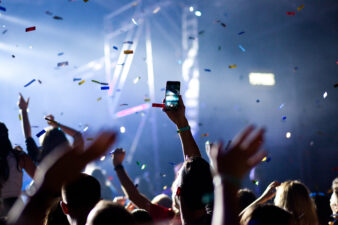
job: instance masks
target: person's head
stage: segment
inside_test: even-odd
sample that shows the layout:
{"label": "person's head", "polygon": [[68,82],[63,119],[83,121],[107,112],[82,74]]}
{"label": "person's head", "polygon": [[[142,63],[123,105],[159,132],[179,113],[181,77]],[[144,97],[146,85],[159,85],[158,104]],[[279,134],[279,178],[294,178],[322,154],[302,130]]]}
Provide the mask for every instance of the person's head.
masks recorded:
{"label": "person's head", "polygon": [[8,130],[5,124],[1,122],[0,123],[0,157],[5,156],[7,156],[8,152],[12,149],[11,141],[10,143],[9,137]]}
{"label": "person's head", "polygon": [[250,190],[246,188],[244,189],[242,189],[238,190],[237,195],[239,202],[239,210],[240,212],[248,206],[257,199],[254,193]]}
{"label": "person's head", "polygon": [[152,202],[153,204],[157,204],[166,208],[171,208],[172,206],[172,201],[170,197],[164,194],[160,194],[156,196],[152,199],[151,203]]}
{"label": "person's head", "polygon": [[105,200],[101,200],[91,211],[88,216],[86,225],[105,225],[109,224],[120,225],[133,225],[134,223],[134,219],[131,213],[128,212],[124,207],[110,201]]}
{"label": "person's head", "polygon": [[214,189],[213,188],[213,184],[212,177],[209,164],[205,160],[200,157],[192,157],[185,161],[179,176],[178,186],[178,190],[176,193],[178,197],[180,208],[181,218],[183,221],[190,222],[197,220],[202,217],[212,213],[213,200],[212,198]]}
{"label": "person's head", "polygon": [[61,190],[62,199],[61,203],[62,210],[66,215],[68,220],[70,224],[75,225],[81,225],[85,224],[88,215],[90,211],[97,203],[100,199],[101,194],[101,190],[99,182],[93,177],[87,174],[81,173],[78,178],[71,182],[67,183],[62,186],[62,192]]}
{"label": "person's head", "polygon": [[154,224],[153,220],[151,216],[146,210],[142,209],[136,209],[132,211],[132,215],[134,219],[134,224],[137,225],[150,225]]}
{"label": "person's head", "polygon": [[300,225],[314,224],[318,224],[318,220],[314,203],[310,197],[310,194],[308,189],[304,184],[299,181],[292,180],[294,181],[287,181],[282,183],[277,189],[276,196],[274,200],[275,205],[280,207],[294,214],[296,220],[298,221]]}
{"label": "person's head", "polygon": [[249,208],[244,214],[241,219],[240,224],[243,225],[272,225],[270,224],[277,225],[291,225],[295,224],[291,213],[281,208],[271,204],[264,204],[262,205],[257,205]]}
{"label": "person's head", "polygon": [[64,133],[64,132],[57,128],[55,128],[47,130],[43,137],[41,144],[42,146],[42,153],[39,160],[41,161],[44,157],[57,147],[62,144],[69,144],[69,143]]}
{"label": "person's head", "polygon": [[332,194],[330,200],[330,206],[333,214],[338,214],[338,177],[334,179],[332,183]]}
{"label": "person's head", "polygon": [[310,195],[315,204],[318,218],[319,224],[327,224],[330,218],[331,212],[329,201],[329,196],[323,193],[311,193]]}
{"label": "person's head", "polygon": [[69,225],[67,218],[63,212],[60,203],[59,205],[60,198],[58,198],[49,209],[47,213],[47,215],[45,219],[44,225]]}

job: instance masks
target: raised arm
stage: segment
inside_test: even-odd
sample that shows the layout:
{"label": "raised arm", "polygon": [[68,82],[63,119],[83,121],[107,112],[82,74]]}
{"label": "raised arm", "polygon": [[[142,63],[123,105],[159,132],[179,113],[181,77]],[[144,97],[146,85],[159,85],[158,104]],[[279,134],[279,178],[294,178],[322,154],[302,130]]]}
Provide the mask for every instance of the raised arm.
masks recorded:
{"label": "raised arm", "polygon": [[266,155],[266,151],[259,151],[261,146],[263,143],[264,129],[260,129],[252,135],[254,128],[253,126],[249,126],[231,143],[229,147],[224,148],[222,143],[217,145],[213,146],[210,152],[211,160],[213,161],[214,169],[214,182],[215,188],[214,192],[215,196],[213,217],[212,221],[212,225],[238,225],[239,223],[238,200],[236,196],[241,180],[250,169],[257,165]]}
{"label": "raised arm", "polygon": [[27,111],[29,103],[29,97],[26,102],[25,100],[21,93],[18,94],[20,95],[19,98],[18,104],[20,111],[20,112],[22,116],[22,125],[24,133],[25,139],[31,137],[31,128],[28,116],[28,112]]}
{"label": "raised arm", "polygon": [[64,125],[56,121],[55,122],[54,116],[50,114],[44,118],[46,119],[48,124],[53,127],[55,128],[59,128],[64,132],[69,135],[73,137],[74,141],[73,145],[75,146],[79,146],[79,148],[83,149],[84,147],[84,141],[81,132],[78,131],[70,127]]}
{"label": "raised arm", "polygon": [[150,210],[151,202],[150,200],[140,193],[124,169],[122,165],[126,153],[123,149],[119,148],[114,151],[113,156],[113,163],[114,167],[123,189],[126,195],[138,208],[147,210],[148,211]]}
{"label": "raised arm", "polygon": [[33,162],[31,158],[25,153],[22,153],[20,156],[20,162],[21,166],[33,180],[34,176],[36,170],[36,166]]}
{"label": "raised arm", "polygon": [[179,108],[175,111],[165,111],[170,120],[177,126],[178,132],[182,145],[183,152],[184,156],[184,160],[187,157],[192,157],[194,156],[201,157],[201,154],[192,134],[190,128],[189,123],[185,115],[185,106],[183,102],[181,95],[179,98]]}
{"label": "raised arm", "polygon": [[81,171],[90,162],[100,157],[115,141],[116,136],[114,132],[103,132],[85,152],[77,148],[70,148],[63,146],[49,154],[41,163],[35,175],[35,179],[38,186],[37,191],[22,208],[21,204],[15,204],[11,210],[8,217],[8,225],[42,225],[48,209],[55,200],[56,196],[60,193],[62,184],[70,181],[76,178]]}

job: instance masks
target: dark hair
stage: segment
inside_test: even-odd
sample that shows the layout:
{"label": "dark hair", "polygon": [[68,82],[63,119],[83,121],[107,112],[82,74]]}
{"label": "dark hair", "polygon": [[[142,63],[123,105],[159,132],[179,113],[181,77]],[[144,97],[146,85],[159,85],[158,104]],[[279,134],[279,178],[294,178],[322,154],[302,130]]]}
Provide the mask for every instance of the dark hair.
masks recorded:
{"label": "dark hair", "polygon": [[93,177],[87,174],[81,173],[74,181],[67,183],[62,186],[62,198],[67,205],[70,211],[73,209],[88,208],[92,209],[100,199],[101,193],[100,185],[98,181]]}
{"label": "dark hair", "polygon": [[64,214],[60,205],[60,202],[61,198],[57,198],[54,202],[54,203],[49,209],[46,216],[44,225],[69,225],[69,223],[65,214]]}
{"label": "dark hair", "polygon": [[8,136],[8,130],[5,124],[1,122],[0,123],[0,182],[4,182],[8,180],[9,176],[9,167],[7,159],[7,157],[11,151],[13,153],[16,159],[17,163],[17,168],[19,171],[19,165],[20,155],[18,151],[13,150],[13,148]]}
{"label": "dark hair", "polygon": [[250,225],[272,225],[270,224],[279,225],[289,225],[292,221],[293,219],[292,214],[285,210],[274,205],[270,204],[262,204],[264,205],[259,205],[255,206],[251,214],[247,224]]}
{"label": "dark hair", "polygon": [[242,189],[238,190],[237,195],[239,203],[239,211],[241,212],[243,210],[253,202],[256,200],[256,197],[254,193],[250,190],[246,188],[244,189]]}
{"label": "dark hair", "polygon": [[53,128],[53,129],[46,131],[44,138],[42,142],[42,149],[43,149],[39,158],[39,161],[42,161],[42,159],[57,147],[62,144],[64,143],[68,143],[68,141],[64,133],[64,132],[57,128]]}
{"label": "dark hair", "polygon": [[134,219],[136,225],[149,225],[154,224],[154,222],[150,214],[146,210],[142,209],[136,209],[132,211],[132,215]]}
{"label": "dark hair", "polygon": [[184,162],[181,176],[180,193],[180,197],[181,201],[184,201],[185,205],[192,210],[197,210],[205,208],[208,212],[212,210],[213,200],[213,190],[214,192],[212,177],[209,164],[201,157],[193,157]]}
{"label": "dark hair", "polygon": [[122,225],[133,225],[134,223],[134,219],[133,217],[124,207],[110,201],[105,200],[101,200],[95,207],[91,212],[88,217],[87,222],[90,225],[105,225],[109,224]]}

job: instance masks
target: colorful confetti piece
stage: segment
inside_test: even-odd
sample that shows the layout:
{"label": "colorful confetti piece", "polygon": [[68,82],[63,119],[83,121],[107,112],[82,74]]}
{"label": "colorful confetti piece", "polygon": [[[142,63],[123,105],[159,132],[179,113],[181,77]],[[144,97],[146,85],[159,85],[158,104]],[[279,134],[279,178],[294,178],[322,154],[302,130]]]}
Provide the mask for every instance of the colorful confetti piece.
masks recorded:
{"label": "colorful confetti piece", "polygon": [[6,8],[1,6],[0,7],[1,12],[2,11],[6,11]]}
{"label": "colorful confetti piece", "polygon": [[297,14],[294,12],[288,12],[285,14],[290,15],[292,15],[293,16]]}
{"label": "colorful confetti piece", "polygon": [[83,80],[80,78],[73,78],[73,82],[79,81]]}
{"label": "colorful confetti piece", "polygon": [[285,116],[283,117],[282,118],[284,122],[287,118],[286,116]]}
{"label": "colorful confetti piece", "polygon": [[136,164],[139,166],[142,164],[138,161],[136,161]]}
{"label": "colorful confetti piece", "polygon": [[237,68],[237,65],[229,65],[229,67],[230,69],[235,68]]}
{"label": "colorful confetti piece", "polygon": [[139,76],[137,77],[133,80],[134,85],[135,84],[139,82],[138,81],[142,78]]}
{"label": "colorful confetti piece", "polygon": [[69,66],[67,65],[69,65],[68,61],[63,61],[65,62],[61,62],[57,63],[57,67]]}
{"label": "colorful confetti piece", "polygon": [[328,93],[326,92],[324,92],[323,97],[325,100],[328,95]]}
{"label": "colorful confetti piece", "polygon": [[38,138],[44,134],[45,133],[47,132],[43,129],[42,131],[41,131],[37,134],[36,135]]}
{"label": "colorful confetti piece", "polygon": [[157,14],[160,10],[162,8],[158,7],[153,10],[153,14]]}
{"label": "colorful confetti piece", "polygon": [[101,101],[102,99],[100,96],[97,100],[97,101]]}
{"label": "colorful confetti piece", "polygon": [[145,102],[150,102],[152,100],[150,99],[144,99]]}
{"label": "colorful confetti piece", "polygon": [[113,49],[118,50],[118,47],[117,46],[113,46]]}
{"label": "colorful confetti piece", "polygon": [[102,85],[101,90],[109,90],[110,87],[108,86],[103,86]]}
{"label": "colorful confetti piece", "polygon": [[37,80],[35,79],[32,80],[25,85],[24,86],[24,87],[28,87],[30,85]]}
{"label": "colorful confetti piece", "polygon": [[138,24],[134,18],[132,18],[132,22],[136,25],[138,25]]}
{"label": "colorful confetti piece", "polygon": [[207,133],[203,134],[202,133],[201,137],[208,137],[210,135]]}
{"label": "colorful confetti piece", "polygon": [[204,71],[207,72],[211,72],[211,69],[209,69],[205,68]]}
{"label": "colorful confetti piece", "polygon": [[94,83],[100,84],[100,82],[95,80],[90,80]]}
{"label": "colorful confetti piece", "polygon": [[261,101],[258,99],[257,98],[256,103],[259,103]]}
{"label": "colorful confetti piece", "polygon": [[19,114],[19,119],[21,122],[22,119],[21,114]]}
{"label": "colorful confetti piece", "polygon": [[124,50],[124,54],[133,54],[133,50]]}
{"label": "colorful confetti piece", "polygon": [[165,186],[164,185],[163,190],[166,190],[167,188],[167,186]]}
{"label": "colorful confetti piece", "polygon": [[242,45],[238,45],[238,47],[243,51],[241,52],[245,52],[246,51],[244,47]]}
{"label": "colorful confetti piece", "polygon": [[304,4],[303,4],[296,9],[299,11],[300,11],[304,8]]}
{"label": "colorful confetti piece", "polygon": [[79,82],[78,85],[82,85],[84,82],[85,84],[85,80],[83,80]]}
{"label": "colorful confetti piece", "polygon": [[146,168],[146,164],[144,164],[141,166],[141,170],[144,170]]}
{"label": "colorful confetti piece", "polygon": [[60,56],[65,55],[63,54],[65,53],[61,52],[56,55]]}
{"label": "colorful confetti piece", "polygon": [[259,181],[257,180],[252,180],[252,183],[256,185],[257,187],[259,185]]}
{"label": "colorful confetti piece", "polygon": [[29,27],[24,30],[27,32],[28,32],[36,30],[36,27],[34,25],[33,27]]}
{"label": "colorful confetti piece", "polygon": [[283,102],[279,107],[279,109],[282,109],[285,105]]}
{"label": "colorful confetti piece", "polygon": [[53,19],[58,20],[63,20],[63,18],[59,16],[54,16]]}
{"label": "colorful confetti piece", "polygon": [[240,35],[241,35],[245,33],[246,32],[242,31],[237,34]]}
{"label": "colorful confetti piece", "polygon": [[205,33],[205,31],[203,29],[201,32],[200,30],[198,34],[201,35]]}
{"label": "colorful confetti piece", "polygon": [[133,44],[133,41],[124,41],[123,44]]}

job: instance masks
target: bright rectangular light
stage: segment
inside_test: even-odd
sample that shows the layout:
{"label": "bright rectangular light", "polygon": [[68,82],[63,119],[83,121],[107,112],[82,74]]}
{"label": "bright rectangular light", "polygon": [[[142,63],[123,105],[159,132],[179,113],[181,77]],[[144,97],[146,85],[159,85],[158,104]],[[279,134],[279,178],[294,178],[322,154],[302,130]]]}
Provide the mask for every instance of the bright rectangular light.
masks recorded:
{"label": "bright rectangular light", "polygon": [[258,85],[273,86],[275,85],[275,81],[274,74],[272,73],[250,73],[249,76],[249,81],[251,85]]}

